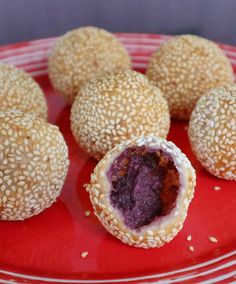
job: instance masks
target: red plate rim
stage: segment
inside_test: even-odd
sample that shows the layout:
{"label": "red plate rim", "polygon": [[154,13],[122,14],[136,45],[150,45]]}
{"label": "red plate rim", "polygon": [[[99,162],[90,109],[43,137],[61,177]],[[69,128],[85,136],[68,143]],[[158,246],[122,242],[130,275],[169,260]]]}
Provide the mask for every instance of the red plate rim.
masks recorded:
{"label": "red plate rim", "polygon": [[[206,276],[206,279],[211,279],[212,283],[235,277],[236,273],[235,271],[236,267],[236,262],[235,258],[236,254],[236,250],[205,262],[184,268],[163,273],[149,275],[138,277],[125,278],[107,279],[103,279],[95,280],[91,279],[84,280],[43,277],[17,273],[4,270],[0,269],[0,273],[11,276],[21,278],[19,279],[38,281],[58,283],[118,283],[138,281],[145,280],[156,280],[167,281],[168,284],[170,281],[173,283],[190,280],[193,280],[200,276]],[[214,277],[214,272],[218,272],[222,270],[223,274]],[[232,271],[224,273],[224,269],[232,267]],[[211,274],[210,278],[207,277]],[[10,282],[4,282],[7,283],[12,283]],[[173,277],[175,279],[173,282]]]}
{"label": "red plate rim", "polygon": [[[33,76],[39,76],[47,74],[47,62],[48,54],[50,50],[57,38],[58,37],[51,37],[47,38],[13,44],[0,47],[0,63],[12,64],[19,68],[20,68],[31,74]],[[132,68],[142,69],[146,68],[150,54],[158,48],[162,44],[167,40],[171,38],[171,36],[165,35],[149,34],[127,33],[117,33],[115,34],[118,38],[124,45],[127,49],[132,58]],[[236,68],[236,47],[219,43],[219,45],[223,50],[226,55],[229,59],[234,68]]]}

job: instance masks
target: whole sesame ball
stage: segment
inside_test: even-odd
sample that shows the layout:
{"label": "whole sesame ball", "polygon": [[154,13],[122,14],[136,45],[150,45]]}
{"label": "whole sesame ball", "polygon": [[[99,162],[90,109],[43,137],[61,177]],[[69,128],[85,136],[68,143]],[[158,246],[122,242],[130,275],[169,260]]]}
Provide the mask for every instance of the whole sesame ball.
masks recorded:
{"label": "whole sesame ball", "polygon": [[83,27],[67,32],[66,34],[59,38],[52,50],[50,55],[48,64],[49,68],[49,76],[54,87],[64,98],[67,102],[71,104],[83,84],[100,73],[113,70],[119,68],[130,68],[130,64],[131,64],[129,56],[126,50],[114,35],[102,29],[94,27]]}
{"label": "whole sesame ball", "polygon": [[232,180],[236,180],[236,85],[232,84],[219,88],[210,90],[200,98],[190,118],[189,131],[189,137],[193,151],[196,154],[197,158],[208,171],[217,177]]}
{"label": "whole sesame ball", "polygon": [[47,123],[45,121],[34,116],[17,111],[11,111],[9,112],[0,112],[0,220],[22,220],[37,214],[52,205],[60,193],[67,173],[68,165],[68,150],[66,144],[62,135],[57,127]]}
{"label": "whole sesame ball", "polygon": [[76,140],[82,148],[95,158],[99,160],[110,150],[116,145],[125,140],[138,136],[152,134],[165,138],[169,132],[170,120],[168,106],[159,89],[149,83],[148,79],[143,75],[134,71],[128,70],[123,70],[105,74],[92,80],[83,87],[73,103],[71,114],[71,124],[72,132]]}
{"label": "whole sesame ball", "polygon": [[33,78],[22,70],[10,65],[0,64],[0,111],[19,110],[23,112],[34,114],[37,116],[46,120],[47,118],[47,104],[43,92],[37,83],[33,79]]}
{"label": "whole sesame ball", "polygon": [[156,86],[160,88],[168,102],[172,118],[188,120],[192,111],[194,108],[198,99],[207,91],[212,88],[220,87],[220,86],[231,83],[234,81],[233,71],[229,61],[220,48],[213,42],[197,36],[189,35],[175,36],[172,40],[167,42],[151,56],[147,70],[147,76]]}

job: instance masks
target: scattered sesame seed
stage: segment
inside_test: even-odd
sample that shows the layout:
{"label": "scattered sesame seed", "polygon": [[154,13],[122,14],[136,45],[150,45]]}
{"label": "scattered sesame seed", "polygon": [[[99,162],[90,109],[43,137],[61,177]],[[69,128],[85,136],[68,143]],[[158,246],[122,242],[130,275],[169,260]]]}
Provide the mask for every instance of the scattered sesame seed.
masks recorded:
{"label": "scattered sesame seed", "polygon": [[88,252],[86,251],[85,251],[81,253],[81,257],[84,258],[86,258],[88,256]]}
{"label": "scattered sesame seed", "polygon": [[218,191],[222,188],[219,186],[214,186],[213,189],[216,191]]}
{"label": "scattered sesame seed", "polygon": [[188,249],[190,252],[194,252],[194,250],[195,250],[193,246],[189,246]]}
{"label": "scattered sesame seed", "polygon": [[186,238],[187,241],[191,241],[192,240],[192,236],[190,235],[189,234]]}
{"label": "scattered sesame seed", "polygon": [[208,238],[210,242],[214,243],[218,243],[218,240],[213,236],[209,236]]}
{"label": "scattered sesame seed", "polygon": [[88,217],[90,216],[91,212],[88,210],[85,211],[85,216]]}

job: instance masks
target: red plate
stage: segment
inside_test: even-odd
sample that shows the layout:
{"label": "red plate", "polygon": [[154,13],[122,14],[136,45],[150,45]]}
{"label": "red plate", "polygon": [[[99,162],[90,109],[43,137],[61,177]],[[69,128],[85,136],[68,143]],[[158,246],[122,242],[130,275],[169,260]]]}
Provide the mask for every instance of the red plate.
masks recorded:
{"label": "red plate", "polygon": [[[70,129],[69,119],[70,109],[52,89],[47,76],[47,53],[55,39],[51,38],[4,47],[0,49],[0,62],[10,63],[22,68],[36,77],[46,94],[49,106],[49,122],[58,124],[68,144],[71,163],[67,179],[60,197],[54,205],[41,214],[23,222],[0,222],[0,283],[63,283],[146,282],[167,283],[180,282],[195,283],[211,279],[211,283],[236,281],[236,224],[235,220],[236,206],[236,193],[235,182],[217,179],[206,172],[196,160],[191,151],[187,137],[186,124],[173,122],[170,133],[168,138],[176,143],[190,159],[197,172],[197,183],[195,197],[189,209],[188,216],[183,229],[173,241],[161,248],[148,250],[133,248],[125,245],[106,232],[95,216],[85,217],[85,210],[92,210],[88,195],[82,185],[89,182],[90,174],[97,162],[80,149],[73,139]],[[134,69],[144,72],[150,54],[169,37],[165,36],[138,34],[116,34],[126,46],[132,56]],[[236,48],[221,45],[230,59],[236,72]],[[218,243],[211,243],[208,239],[209,235],[217,238]],[[88,251],[87,258],[81,258],[82,251]],[[189,244],[195,248],[194,253],[188,250]],[[188,242],[185,237],[192,235],[192,241]],[[219,191],[213,190],[214,186],[221,186]]]}

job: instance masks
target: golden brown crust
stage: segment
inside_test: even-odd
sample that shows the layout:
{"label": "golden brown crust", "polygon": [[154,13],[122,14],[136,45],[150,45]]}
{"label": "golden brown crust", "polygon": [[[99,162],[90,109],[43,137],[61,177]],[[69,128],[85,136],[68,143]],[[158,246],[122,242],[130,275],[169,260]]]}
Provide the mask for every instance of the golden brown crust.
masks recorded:
{"label": "golden brown crust", "polygon": [[48,63],[49,67],[49,76],[54,87],[68,103],[72,104],[74,98],[78,93],[82,85],[88,81],[93,77],[101,73],[117,69],[130,68],[131,62],[127,51],[126,50],[114,35],[102,29],[94,27],[83,27],[68,32],[58,39],[50,54]]}
{"label": "golden brown crust", "polygon": [[151,56],[147,70],[147,75],[151,82],[160,88],[168,102],[171,115],[174,118],[188,120],[193,109],[198,99],[207,91],[212,88],[220,87],[220,86],[234,82],[233,70],[228,59],[220,48],[213,42],[197,36],[189,35],[175,36],[172,40],[167,42]]}
{"label": "golden brown crust", "polygon": [[111,73],[108,73],[91,81],[82,88],[79,96],[77,96],[72,107],[71,116],[71,126],[73,135],[80,146],[91,155],[99,160],[110,150],[116,145],[121,142],[136,136],[151,134],[165,138],[169,132],[170,119],[167,102],[163,97],[159,89],[150,84],[145,76],[134,71],[128,70]]}
{"label": "golden brown crust", "polygon": [[10,65],[0,64],[0,111],[4,111],[17,110],[31,114],[33,114],[43,119],[47,120],[47,104],[45,99],[44,94],[39,85],[26,73],[22,70]]}
{"label": "golden brown crust", "polygon": [[68,150],[63,137],[58,128],[34,116],[22,113],[18,111],[13,111],[9,112],[0,112],[0,220],[23,220],[39,213],[54,202],[60,193],[66,176],[69,162],[68,159]]}
{"label": "golden brown crust", "polygon": [[189,131],[189,137],[193,151],[196,155],[197,158],[208,171],[217,177],[232,180],[236,180],[236,159],[235,161],[236,153],[236,85],[232,84],[216,89],[212,89],[200,98],[190,118]]}
{"label": "golden brown crust", "polygon": [[[132,246],[145,248],[156,247],[160,247],[174,238],[181,229],[187,214],[188,207],[194,195],[195,178],[195,172],[186,156],[171,142],[152,136],[147,137],[139,137],[122,143],[114,148],[99,162],[91,176],[91,181],[87,188],[90,194],[90,198],[96,215],[107,230],[113,235],[125,243]],[[157,221],[153,221],[150,225],[142,227],[140,232],[130,229],[125,225],[119,212],[119,211],[113,208],[109,200],[110,186],[106,173],[115,159],[128,147],[134,146],[135,145],[140,146],[145,145],[145,146],[163,150],[171,156],[178,171],[180,178],[180,187],[179,192],[174,209],[167,216],[159,217]]]}

